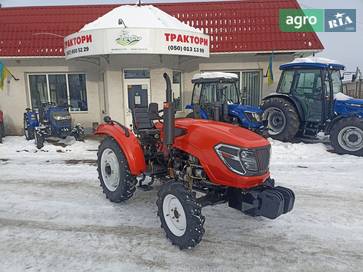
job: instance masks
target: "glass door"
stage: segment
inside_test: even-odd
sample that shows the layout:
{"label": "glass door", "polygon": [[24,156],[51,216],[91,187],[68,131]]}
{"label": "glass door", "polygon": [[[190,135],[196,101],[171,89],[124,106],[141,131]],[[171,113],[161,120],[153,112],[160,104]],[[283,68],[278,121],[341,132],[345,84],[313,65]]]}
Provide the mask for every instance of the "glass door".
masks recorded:
{"label": "glass door", "polygon": [[149,103],[150,87],[150,79],[124,79],[125,85],[125,91],[124,89],[125,97],[125,125],[129,128],[132,123],[132,110],[135,108],[148,107]]}

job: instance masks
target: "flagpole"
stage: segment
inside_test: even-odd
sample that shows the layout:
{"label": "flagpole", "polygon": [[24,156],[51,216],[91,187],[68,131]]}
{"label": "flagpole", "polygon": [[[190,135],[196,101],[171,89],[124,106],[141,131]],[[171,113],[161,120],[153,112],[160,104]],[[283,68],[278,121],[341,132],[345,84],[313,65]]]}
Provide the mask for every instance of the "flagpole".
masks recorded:
{"label": "flagpole", "polygon": [[15,81],[19,81],[19,79],[14,76],[4,65],[4,69],[6,69],[6,70],[11,76]]}

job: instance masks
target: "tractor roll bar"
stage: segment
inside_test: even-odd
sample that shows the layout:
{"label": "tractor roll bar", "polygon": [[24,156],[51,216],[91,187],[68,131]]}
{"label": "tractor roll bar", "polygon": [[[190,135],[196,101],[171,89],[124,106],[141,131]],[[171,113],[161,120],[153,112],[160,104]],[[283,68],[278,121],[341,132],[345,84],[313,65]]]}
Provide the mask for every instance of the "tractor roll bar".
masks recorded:
{"label": "tractor roll bar", "polygon": [[168,151],[173,144],[174,144],[175,132],[175,114],[174,105],[172,97],[172,93],[171,82],[170,78],[167,73],[164,73],[163,76],[166,82],[166,103],[165,101],[163,106],[164,118],[164,128],[163,126],[164,132],[164,144],[168,147]]}

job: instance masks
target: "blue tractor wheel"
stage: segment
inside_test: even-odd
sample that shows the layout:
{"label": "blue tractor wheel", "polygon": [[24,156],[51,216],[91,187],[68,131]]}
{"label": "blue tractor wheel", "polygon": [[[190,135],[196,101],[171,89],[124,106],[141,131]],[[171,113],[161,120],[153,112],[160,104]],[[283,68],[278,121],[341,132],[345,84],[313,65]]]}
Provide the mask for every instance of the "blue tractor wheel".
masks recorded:
{"label": "blue tractor wheel", "polygon": [[29,140],[27,141],[34,139],[34,128],[29,126],[28,118],[26,114],[24,114],[24,133],[26,140]]}
{"label": "blue tractor wheel", "polygon": [[38,149],[39,149],[43,148],[44,144],[44,136],[40,131],[36,131],[35,134],[35,144]]}
{"label": "blue tractor wheel", "polygon": [[335,124],[331,130],[330,135],[331,143],[337,153],[342,154],[347,154],[359,156],[363,156],[363,120],[359,118],[355,117],[350,117],[348,118],[344,118],[340,120]]}

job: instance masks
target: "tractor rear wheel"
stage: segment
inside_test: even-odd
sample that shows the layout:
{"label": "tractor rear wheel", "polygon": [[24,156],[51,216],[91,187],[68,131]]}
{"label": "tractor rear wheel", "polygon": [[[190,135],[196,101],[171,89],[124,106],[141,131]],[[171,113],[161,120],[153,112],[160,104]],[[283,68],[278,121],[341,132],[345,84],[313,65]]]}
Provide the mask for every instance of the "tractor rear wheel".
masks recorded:
{"label": "tractor rear wheel", "polygon": [[29,140],[27,141],[34,139],[35,135],[34,134],[34,128],[28,126],[28,122],[27,117],[24,113],[24,122],[23,120],[24,126],[24,133],[26,140]]}
{"label": "tractor rear wheel", "polygon": [[339,154],[347,154],[359,156],[363,156],[363,120],[355,117],[350,117],[348,118],[344,118],[338,121],[333,127],[330,132],[331,143],[335,150]]}
{"label": "tractor rear wheel", "polygon": [[269,136],[275,139],[282,141],[292,141],[295,137],[299,129],[300,125],[300,121],[299,116],[294,106],[290,102],[285,99],[278,97],[273,97],[267,99],[263,101],[262,108],[264,110],[263,117],[264,120],[267,120],[268,132]]}
{"label": "tractor rear wheel", "polygon": [[135,184],[136,186],[137,181],[136,177],[132,176],[129,168],[127,160],[125,156],[116,141],[110,137],[106,137],[102,142],[99,147],[98,152],[98,166],[97,170],[101,186],[107,198],[112,202],[118,203],[130,199],[133,195],[136,189]]}
{"label": "tractor rear wheel", "polygon": [[172,244],[177,246],[181,249],[191,248],[196,246],[201,241],[205,231],[203,226],[205,221],[205,217],[201,213],[202,206],[197,201],[193,194],[180,182],[172,181],[162,185],[158,193],[157,208],[158,206],[158,215],[161,221],[161,226],[164,230],[168,239],[171,240]]}

